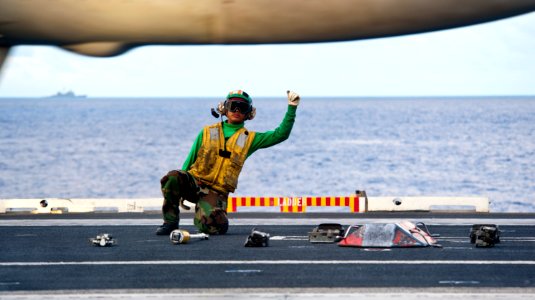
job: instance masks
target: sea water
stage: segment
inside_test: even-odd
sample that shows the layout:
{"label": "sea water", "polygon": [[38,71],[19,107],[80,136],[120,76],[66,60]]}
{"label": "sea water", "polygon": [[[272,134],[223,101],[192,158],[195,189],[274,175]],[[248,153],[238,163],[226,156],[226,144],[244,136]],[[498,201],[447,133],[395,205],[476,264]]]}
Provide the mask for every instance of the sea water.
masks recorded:
{"label": "sea water", "polygon": [[[304,98],[298,108],[296,121],[290,139],[278,145],[257,151],[247,161],[241,175],[236,195],[272,196],[307,196],[348,195],[358,190],[366,190],[369,196],[487,196],[491,201],[491,212],[535,212],[535,97],[369,98]],[[208,98],[176,99],[167,98],[7,99],[0,99],[0,198],[46,198],[55,197],[78,198],[161,197],[159,180],[167,171],[181,167],[195,138],[204,125],[217,122],[209,112],[222,99]],[[257,117],[245,123],[249,130],[262,132],[277,128],[287,108],[287,99],[282,98],[256,98]]]}

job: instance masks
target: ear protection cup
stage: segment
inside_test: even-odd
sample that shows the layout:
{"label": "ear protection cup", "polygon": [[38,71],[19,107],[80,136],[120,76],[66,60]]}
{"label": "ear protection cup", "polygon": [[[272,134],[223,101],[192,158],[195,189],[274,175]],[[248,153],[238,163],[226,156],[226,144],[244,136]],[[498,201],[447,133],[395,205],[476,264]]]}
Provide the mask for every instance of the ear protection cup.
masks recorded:
{"label": "ear protection cup", "polygon": [[256,108],[254,107],[252,107],[251,112],[246,116],[246,120],[253,120],[255,118],[256,114]]}
{"label": "ear protection cup", "polygon": [[224,114],[225,116],[227,112],[226,105],[226,101],[222,101],[218,103],[217,111],[223,116]]}

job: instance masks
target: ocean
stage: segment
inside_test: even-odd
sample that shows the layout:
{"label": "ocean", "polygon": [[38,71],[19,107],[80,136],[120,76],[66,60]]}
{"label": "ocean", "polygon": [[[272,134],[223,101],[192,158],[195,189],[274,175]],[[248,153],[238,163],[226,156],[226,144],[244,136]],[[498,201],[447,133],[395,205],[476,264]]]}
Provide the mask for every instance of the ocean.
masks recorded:
{"label": "ocean", "polygon": [[[491,200],[491,212],[535,212],[535,97],[367,98],[308,98],[304,96],[299,107],[293,131],[288,140],[271,148],[259,150],[248,159],[240,177],[236,195],[273,196],[308,196],[349,195],[358,190],[366,190],[369,196],[486,196]],[[0,103],[0,198],[140,198],[161,196],[159,181],[169,170],[181,167],[195,138],[204,125],[218,122],[209,112],[222,99],[210,98],[174,99],[168,98],[17,99],[1,98]],[[253,99],[257,110],[256,118],[246,123],[248,130],[263,132],[274,129],[283,118],[288,102],[282,97]]]}

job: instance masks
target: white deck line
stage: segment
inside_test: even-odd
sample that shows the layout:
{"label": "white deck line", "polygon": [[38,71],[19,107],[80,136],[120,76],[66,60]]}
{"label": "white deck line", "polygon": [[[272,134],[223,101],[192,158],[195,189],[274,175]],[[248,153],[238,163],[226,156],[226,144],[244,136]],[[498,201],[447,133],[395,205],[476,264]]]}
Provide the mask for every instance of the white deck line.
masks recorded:
{"label": "white deck line", "polygon": [[[415,223],[422,222],[428,225],[440,225],[463,226],[477,224],[518,225],[532,226],[535,225],[535,218],[512,219],[478,218],[421,218],[417,219],[413,218],[363,218],[354,218],[270,218],[244,218],[230,219],[230,225],[251,225],[255,226],[266,225],[315,225],[323,223],[330,223],[335,222],[344,225],[352,225],[370,223],[390,223],[405,220]],[[0,217],[0,226],[157,226],[161,225],[162,220],[153,218],[149,219],[142,218],[138,219],[14,219],[2,220]],[[189,226],[193,225],[193,220],[188,218],[181,220],[181,225]]]}
{"label": "white deck line", "polygon": [[498,261],[486,260],[159,260],[157,261],[69,261],[65,262],[61,261],[57,262],[0,262],[0,266],[5,267],[58,266],[88,266],[92,265],[96,266],[101,265],[371,265],[394,265],[392,264],[404,265],[408,264],[413,265],[535,265],[535,261],[531,260],[513,260],[509,261],[503,260]]}
{"label": "white deck line", "polygon": [[156,299],[160,300],[173,299],[190,299],[199,300],[226,299],[239,300],[260,299],[267,300],[342,299],[356,299],[360,300],[379,299],[406,300],[419,299],[442,300],[496,300],[500,299],[517,300],[533,299],[535,293],[532,288],[506,288],[500,289],[455,287],[447,288],[437,288],[374,289],[366,288],[302,288],[255,288],[244,289],[230,288],[208,289],[204,290],[194,289],[169,290],[163,289],[131,290],[88,290],[74,291],[70,290],[50,291],[37,291],[21,292],[15,291],[7,293],[0,292],[0,296],[5,300],[12,299],[16,300],[31,299],[120,299]]}

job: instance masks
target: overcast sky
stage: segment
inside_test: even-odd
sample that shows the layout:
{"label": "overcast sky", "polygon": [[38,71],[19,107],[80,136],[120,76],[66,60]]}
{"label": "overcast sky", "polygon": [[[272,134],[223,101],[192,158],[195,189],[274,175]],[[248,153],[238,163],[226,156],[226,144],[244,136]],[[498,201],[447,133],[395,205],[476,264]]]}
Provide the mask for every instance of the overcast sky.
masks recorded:
{"label": "overcast sky", "polygon": [[467,95],[535,95],[535,12],[526,15],[464,28],[398,37],[335,43],[285,45],[223,46],[147,46],[134,49],[121,56],[110,58],[93,58],[70,53],[59,48],[21,46],[13,48],[0,76],[0,97],[39,97],[69,90],[92,97],[173,97],[210,96],[219,97],[234,89],[244,89],[254,97],[283,95],[288,88],[306,96],[444,96]]}

